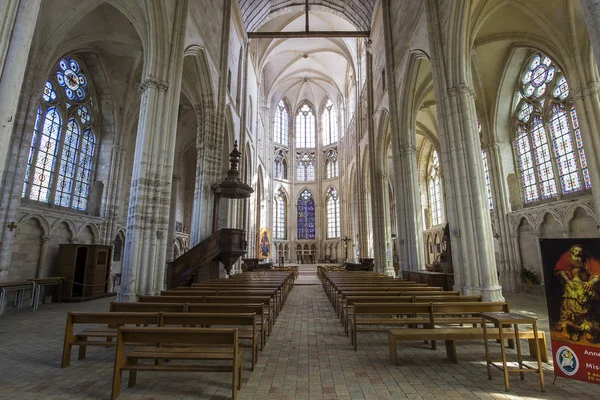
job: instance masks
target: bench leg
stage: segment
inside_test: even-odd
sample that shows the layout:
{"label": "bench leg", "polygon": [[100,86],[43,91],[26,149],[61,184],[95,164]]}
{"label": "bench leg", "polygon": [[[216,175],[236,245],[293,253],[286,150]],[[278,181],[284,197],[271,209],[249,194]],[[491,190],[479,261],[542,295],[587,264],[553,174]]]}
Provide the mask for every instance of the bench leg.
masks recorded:
{"label": "bench leg", "polygon": [[[128,388],[131,388],[135,386],[137,382],[137,371],[133,370],[130,370],[129,373],[128,384]],[[129,363],[133,365],[137,365],[137,358],[128,358]]]}
{"label": "bench leg", "polygon": [[[548,362],[548,355],[546,345],[545,337],[540,337],[542,338],[538,338],[538,343],[540,350],[541,354],[540,354],[542,362]],[[536,358],[537,356],[537,348],[535,345],[535,339],[528,339],[530,354],[531,357]]]}
{"label": "bench leg", "polygon": [[457,358],[455,342],[454,340],[445,340],[447,356],[449,360],[453,363],[457,363],[458,362]]}
{"label": "bench leg", "polygon": [[394,365],[398,365],[397,356],[397,346],[396,341],[394,337],[391,333],[388,333],[388,337],[389,351],[390,360]]}
{"label": "bench leg", "polygon": [[121,389],[121,374],[122,372],[120,366],[116,365],[115,365],[113,377],[112,391],[111,395],[111,399],[114,400],[119,396]]}
{"label": "bench leg", "polygon": [[78,360],[81,360],[85,358],[86,357],[86,353],[87,347],[86,345],[79,345]]}
{"label": "bench leg", "polygon": [[436,350],[437,348],[437,344],[435,340],[432,340],[431,343],[431,348],[432,350]]}
{"label": "bench leg", "polygon": [[251,370],[254,371],[257,360],[257,345],[253,338],[252,343],[252,366]]}

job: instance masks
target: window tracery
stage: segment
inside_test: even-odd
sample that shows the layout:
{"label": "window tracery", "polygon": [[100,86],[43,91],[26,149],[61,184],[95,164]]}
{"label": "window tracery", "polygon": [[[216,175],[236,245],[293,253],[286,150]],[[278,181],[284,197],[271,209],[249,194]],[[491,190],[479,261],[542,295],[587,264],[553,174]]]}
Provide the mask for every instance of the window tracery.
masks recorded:
{"label": "window tracery", "polygon": [[575,105],[568,99],[569,87],[566,77],[558,65],[549,57],[541,52],[537,52],[529,58],[524,65],[516,95],[517,105],[515,114],[516,132],[514,144],[524,197],[525,204],[559,197],[564,195],[591,189],[591,185]]}
{"label": "window tracery", "polygon": [[66,56],[57,63],[53,72],[46,81],[40,104],[38,108],[22,192],[22,197],[35,201],[50,203],[83,211],[87,210],[96,141],[94,130],[94,125],[97,118],[88,80],[80,62],[72,57]]}
{"label": "window tracery", "polygon": [[337,177],[339,175],[339,171],[338,156],[337,150],[336,148],[325,151],[325,160],[326,178],[329,179]]}
{"label": "window tracery", "polygon": [[283,149],[275,148],[275,154],[273,164],[274,171],[274,175],[273,175],[275,179],[288,179],[288,173],[287,175],[288,170],[287,155],[288,155],[287,151]]}
{"label": "window tracery", "polygon": [[306,182],[315,180],[315,153],[297,153],[297,161],[296,180],[299,182]]}

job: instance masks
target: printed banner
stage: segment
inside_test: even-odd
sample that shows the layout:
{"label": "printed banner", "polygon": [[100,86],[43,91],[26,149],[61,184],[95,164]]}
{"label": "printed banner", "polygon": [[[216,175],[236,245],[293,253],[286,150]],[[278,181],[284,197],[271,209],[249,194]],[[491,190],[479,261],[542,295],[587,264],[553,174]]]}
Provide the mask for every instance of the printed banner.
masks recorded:
{"label": "printed banner", "polygon": [[261,228],[259,236],[258,255],[259,260],[263,260],[266,259],[271,258],[271,245],[272,241],[271,230],[267,228]]}
{"label": "printed banner", "polygon": [[555,375],[588,382],[600,383],[600,239],[540,239],[540,244],[543,266]]}

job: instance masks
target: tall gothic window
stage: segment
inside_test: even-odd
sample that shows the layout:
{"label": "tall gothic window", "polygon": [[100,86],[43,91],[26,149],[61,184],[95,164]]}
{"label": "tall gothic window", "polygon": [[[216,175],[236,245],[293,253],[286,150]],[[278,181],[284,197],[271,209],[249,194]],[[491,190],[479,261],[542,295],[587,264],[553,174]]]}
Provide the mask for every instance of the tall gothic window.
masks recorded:
{"label": "tall gothic window", "polygon": [[431,215],[431,221],[432,225],[439,225],[444,222],[442,198],[441,193],[441,187],[440,170],[439,157],[437,151],[433,150],[428,173],[428,193],[429,207]]}
{"label": "tall gothic window", "polygon": [[287,166],[286,153],[283,149],[275,150],[275,155],[273,163],[273,169],[274,167],[273,175],[275,179],[287,179]]}
{"label": "tall gothic window", "polygon": [[289,126],[288,113],[287,108],[284,101],[282,99],[278,105],[276,111],[275,117],[274,134],[274,139],[275,143],[280,144],[285,146],[289,146]]}
{"label": "tall gothic window", "polygon": [[[486,187],[487,198],[490,211],[493,211],[493,204],[490,175],[489,172],[489,166],[488,159],[486,151],[482,147],[482,159],[484,167],[484,175]],[[478,132],[481,139],[482,129],[482,125],[480,121],[478,121]]]}
{"label": "tall gothic window", "polygon": [[298,182],[311,181],[315,181],[315,175],[314,154],[302,153],[304,154],[298,154],[297,168],[296,175],[296,179]]}
{"label": "tall gothic window", "polygon": [[296,148],[314,148],[316,140],[315,123],[315,118],[312,109],[306,104],[304,104],[297,113],[296,118]]}
{"label": "tall gothic window", "polygon": [[297,233],[298,239],[315,239],[315,206],[313,196],[306,188],[300,195],[297,202]]}
{"label": "tall gothic window", "polygon": [[327,179],[333,178],[339,176],[339,168],[337,156],[337,150],[331,148],[326,154],[326,175]]}
{"label": "tall gothic window", "polygon": [[563,71],[547,55],[538,52],[529,58],[524,65],[516,95],[517,102],[515,147],[524,195],[524,199],[527,204],[585,190],[592,189],[582,142],[575,106],[569,99],[569,86]]}
{"label": "tall gothic window", "polygon": [[340,211],[339,200],[337,192],[335,188],[330,188],[327,193],[327,238],[340,238]]}
{"label": "tall gothic window", "polygon": [[286,217],[287,201],[286,196],[284,190],[280,187],[276,193],[274,198],[273,219],[273,237],[276,239],[286,239],[286,233],[287,229],[286,222]]}
{"label": "tall gothic window", "polygon": [[323,111],[322,117],[323,139],[323,144],[328,145],[338,141],[338,137],[337,122],[336,114],[334,106],[330,99],[328,100]]}
{"label": "tall gothic window", "polygon": [[37,113],[22,192],[22,197],[37,201],[84,211],[88,209],[88,200],[96,143],[94,128],[97,117],[86,71],[80,62],[74,58],[68,56],[61,59],[46,82]]}

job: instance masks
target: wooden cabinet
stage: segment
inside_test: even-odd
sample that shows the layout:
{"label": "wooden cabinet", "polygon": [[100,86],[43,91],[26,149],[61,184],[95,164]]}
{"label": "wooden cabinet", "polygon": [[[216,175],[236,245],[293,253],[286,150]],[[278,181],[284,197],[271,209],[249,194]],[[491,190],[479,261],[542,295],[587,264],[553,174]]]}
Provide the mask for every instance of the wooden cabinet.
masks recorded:
{"label": "wooden cabinet", "polygon": [[100,297],[107,293],[112,256],[112,246],[98,245],[60,244],[57,262],[57,275],[67,278],[63,288],[63,299],[79,299]]}

